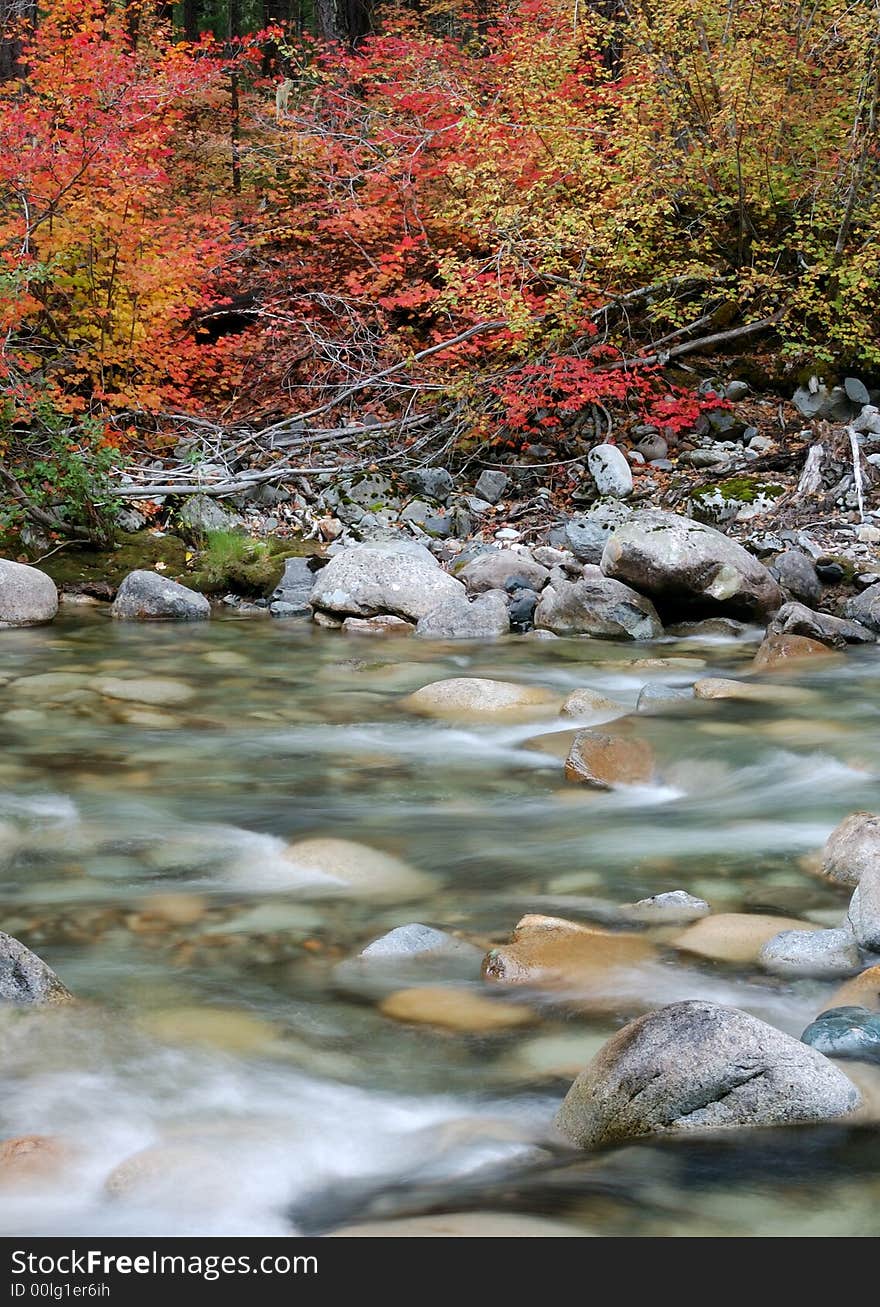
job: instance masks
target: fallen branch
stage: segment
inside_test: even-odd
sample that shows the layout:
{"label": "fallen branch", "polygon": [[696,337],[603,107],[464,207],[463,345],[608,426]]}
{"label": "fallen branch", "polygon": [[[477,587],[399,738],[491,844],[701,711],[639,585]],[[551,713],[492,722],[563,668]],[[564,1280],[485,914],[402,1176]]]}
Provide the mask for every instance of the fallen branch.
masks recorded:
{"label": "fallen branch", "polygon": [[614,371],[659,365],[664,365],[672,359],[697,351],[766,331],[780,321],[784,311],[780,309],[771,316],[761,320],[707,336],[684,342],[666,351],[658,352],[650,355],[633,357],[598,366],[596,371]]}
{"label": "fallen branch", "polygon": [[11,496],[21,508],[24,514],[34,525],[49,531],[68,536],[74,531],[86,530],[88,540],[78,540],[74,543],[91,543],[101,545],[107,543],[101,534],[79,526],[75,526],[53,513],[42,508],[31,500],[13,473],[0,460],[0,478]]}

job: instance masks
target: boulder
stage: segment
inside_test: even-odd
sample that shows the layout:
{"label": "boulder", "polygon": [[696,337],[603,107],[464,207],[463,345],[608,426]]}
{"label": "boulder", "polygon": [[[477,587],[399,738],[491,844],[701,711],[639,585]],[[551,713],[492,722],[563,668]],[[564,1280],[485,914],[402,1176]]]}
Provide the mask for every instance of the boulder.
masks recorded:
{"label": "boulder", "polygon": [[710,960],[746,964],[757,963],[765,944],[783,931],[818,931],[819,927],[806,921],[763,914],[737,913],[718,913],[704,918],[687,928],[683,933],[672,940],[672,947]]}
{"label": "boulder", "polygon": [[285,616],[308,615],[311,611],[309,599],[315,580],[315,574],[309,567],[309,559],[305,557],[287,558],[284,563],[284,572],[278,585],[272,593],[273,603],[291,606],[285,611]]}
{"label": "boulder", "polygon": [[676,687],[668,685],[653,683],[649,683],[640,690],[636,704],[637,713],[660,714],[683,702],[692,702],[694,698],[694,690],[690,687]]}
{"label": "boulder", "polygon": [[690,894],[682,889],[662,893],[640,900],[634,903],[621,905],[619,911],[626,923],[649,926],[654,925],[686,925],[710,915],[711,909],[707,902]]}
{"label": "boulder", "polygon": [[343,616],[371,616],[388,613],[417,621],[438,606],[441,601],[465,594],[462,584],[444,571],[429,550],[415,542],[376,541],[370,544],[348,548],[335,555],[318,574],[310,598],[312,608]]}
{"label": "boulder", "polygon": [[56,1004],[71,1001],[72,997],[55,973],[35,954],[19,941],[0,930],[0,1003],[10,1003],[20,1005]]}
{"label": "boulder", "polygon": [[504,590],[510,582],[519,578],[522,584],[519,588],[528,588],[539,592],[548,581],[550,574],[549,570],[525,556],[511,550],[498,549],[485,552],[476,557],[455,574],[462,581],[471,595],[491,590]]}
{"label": "boulder", "polygon": [[595,725],[621,718],[628,715],[630,711],[625,705],[610,699],[588,688],[573,690],[566,698],[560,710],[560,715],[588,721]]}
{"label": "boulder", "polygon": [[653,752],[649,743],[636,737],[604,734],[591,729],[579,732],[574,741],[565,762],[565,779],[596,789],[609,790],[621,785],[647,784],[653,780],[655,768]]}
{"label": "boulder", "polygon": [[[291,888],[299,888],[311,898],[338,897],[360,898],[368,900],[389,898],[399,900],[420,897],[431,891],[435,884],[433,877],[416,869],[399,859],[383,851],[348,840],[332,837],[313,837],[294,842],[287,846],[282,860],[291,865]],[[284,887],[279,876],[279,889]]]}
{"label": "boulder", "polygon": [[847,1058],[870,1062],[880,1062],[880,1014],[859,1006],[839,1006],[826,1010],[805,1029],[801,1037],[802,1041],[828,1057]]}
{"label": "boulder", "polygon": [[830,834],[822,852],[821,870],[824,877],[836,884],[856,888],[865,872],[880,870],[880,815],[867,812],[856,812],[846,817]]}
{"label": "boulder", "polygon": [[746,702],[786,702],[801,703],[804,692],[794,686],[780,685],[768,685],[725,678],[702,678],[694,683],[693,692],[696,698],[702,700],[728,699]]}
{"label": "boulder", "polygon": [[844,617],[860,624],[875,633],[880,633],[880,582],[877,582],[850,599],[846,604],[844,610]]}
{"label": "boulder", "polygon": [[846,929],[784,931],[768,940],[761,948],[758,959],[761,966],[772,974],[789,977],[835,978],[851,975],[858,970],[860,963],[859,949],[851,931]]}
{"label": "boulder", "polygon": [[370,618],[348,617],[342,622],[342,630],[347,634],[380,636],[411,635],[415,629],[414,624],[402,618],[387,614],[380,614]]}
{"label": "boulder", "polygon": [[464,677],[435,681],[400,700],[402,708],[419,715],[464,722],[496,721],[523,722],[543,719],[556,714],[561,706],[559,694],[545,688],[483,678]]}
{"label": "boulder", "polygon": [[733,616],[753,619],[769,616],[783,604],[782,592],[766,568],[740,545],[712,528],[672,513],[648,510],[634,513],[629,520],[617,528],[606,544],[600,565],[605,575],[631,586],[657,603],[661,612],[699,611],[728,613]]}
{"label": "boulder", "polygon": [[831,1120],[848,1115],[859,1107],[861,1098],[856,1086],[822,1054],[742,1011],[702,1000],[670,1004],[631,1022],[609,1040],[571,1087],[555,1120],[560,1130],[580,1148],[594,1148],[648,1135],[752,1127],[770,1127]]}
{"label": "boulder", "polygon": [[496,504],[505,493],[510,483],[510,479],[502,470],[486,469],[480,475],[475,486],[475,492],[478,498],[490,504]]}
{"label": "boulder", "polygon": [[560,580],[543,592],[534,617],[536,627],[550,630],[557,634],[585,634],[599,638],[642,640],[657,638],[662,634],[662,625],[653,604],[628,586],[601,576],[591,577],[572,582]]}
{"label": "boulder", "polygon": [[507,595],[501,590],[488,590],[470,601],[464,591],[442,599],[440,603],[418,621],[415,633],[424,638],[440,640],[449,639],[466,639],[479,640],[494,639],[510,633],[510,620]]}
{"label": "boulder", "polygon": [[823,1010],[844,1006],[859,1006],[880,1013],[880,964],[869,968],[847,981],[834,992]]}
{"label": "boulder", "polygon": [[848,644],[874,643],[877,635],[857,622],[814,611],[801,603],[791,602],[784,605],[767,626],[767,635],[776,634],[797,635],[818,641],[830,647],[841,648]]}
{"label": "boulder", "polygon": [[880,866],[874,865],[862,874],[858,885],[853,893],[848,912],[848,920],[856,941],[861,948],[871,953],[880,953]]}
{"label": "boulder", "polygon": [[51,578],[36,568],[0,558],[0,627],[26,627],[48,623],[56,616],[58,608],[58,592]]}
{"label": "boulder", "polygon": [[776,555],[769,564],[769,571],[783,589],[795,599],[812,608],[821,600],[823,588],[812,559],[799,550],[791,549]]}
{"label": "boulder", "polygon": [[606,544],[615,530],[632,517],[632,510],[626,505],[616,501],[598,504],[589,512],[572,519],[566,524],[564,534],[566,543],[576,559],[582,563],[599,564]]}
{"label": "boulder", "polygon": [[599,989],[613,995],[616,983],[615,977],[655,956],[654,946],[642,934],[609,931],[550,916],[529,913],[517,923],[509,944],[491,948],[483,960],[482,972],[485,980],[506,985],[523,985],[563,990],[585,996]]}
{"label": "boulder", "polygon": [[415,468],[406,473],[403,479],[409,487],[425,497],[438,502],[445,503],[454,490],[454,484],[452,476],[445,468],[439,467]]}
{"label": "boulder", "polygon": [[120,620],[153,620],[186,621],[204,620],[210,618],[210,604],[204,595],[154,572],[136,569],[125,577],[118,590],[111,608],[111,617]]}
{"label": "boulder", "polygon": [[633,479],[630,466],[622,451],[614,445],[605,443],[595,446],[588,455],[587,464],[599,495],[622,499],[633,493]]}
{"label": "boulder", "polygon": [[777,671],[789,669],[793,663],[810,663],[817,659],[828,660],[837,657],[825,644],[802,635],[773,632],[766,636],[756,653],[752,663],[754,669],[760,671]]}

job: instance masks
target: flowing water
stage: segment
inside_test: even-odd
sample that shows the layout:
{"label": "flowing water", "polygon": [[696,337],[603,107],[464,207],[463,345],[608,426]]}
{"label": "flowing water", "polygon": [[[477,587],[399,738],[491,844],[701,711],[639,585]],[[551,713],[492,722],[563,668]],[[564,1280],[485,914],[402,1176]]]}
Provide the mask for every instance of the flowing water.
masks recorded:
{"label": "flowing water", "polygon": [[[433,1212],[496,1212],[543,1217],[582,1236],[859,1235],[877,1233],[880,1145],[876,1132],[844,1126],[628,1146],[589,1157],[572,1151],[552,1131],[552,1116],[578,1068],[633,1012],[676,999],[699,996],[742,1007],[797,1036],[828,998],[832,983],[775,980],[747,968],[695,961],[665,948],[588,1008],[517,991],[533,1023],[480,1034],[398,1022],[380,1012],[374,993],[341,983],[338,963],[399,923],[421,921],[485,945],[505,939],[524,911],[586,918],[598,898],[610,905],[682,887],[722,910],[766,911],[836,924],[847,899],[809,874],[802,861],[848,811],[876,807],[880,760],[880,659],[865,651],[784,684],[801,689],[774,704],[700,703],[637,719],[659,760],[658,784],[601,794],[565,784],[559,751],[525,748],[530,738],[571,722],[460,726],[413,716],[400,703],[407,692],[446,676],[489,676],[566,691],[586,685],[632,706],[646,682],[687,685],[698,676],[741,672],[759,637],[672,640],[647,648],[588,641],[514,639],[480,647],[347,637],[296,623],[229,617],[196,626],[113,624],[103,611],[73,608],[49,628],[2,632],[0,654],[0,926],[41,954],[80,1001],[71,1007],[0,1013],[0,1138],[44,1133],[60,1141],[45,1172],[0,1189],[0,1234],[56,1235],[325,1233],[355,1222]],[[323,897],[282,857],[287,841],[329,834],[385,851],[427,875],[417,894]],[[183,687],[145,690],[146,705],[95,691],[100,678],[182,681]],[[646,655],[690,661],[639,668]]]}

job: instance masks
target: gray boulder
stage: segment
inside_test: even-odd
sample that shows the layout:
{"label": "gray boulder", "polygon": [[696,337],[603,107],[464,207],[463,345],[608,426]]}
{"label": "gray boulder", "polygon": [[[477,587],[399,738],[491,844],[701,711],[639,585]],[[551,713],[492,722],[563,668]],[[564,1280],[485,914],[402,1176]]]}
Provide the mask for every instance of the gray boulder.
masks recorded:
{"label": "gray boulder", "polygon": [[611,1038],[572,1085],[556,1118],[558,1127],[579,1147],[590,1148],[648,1135],[807,1123],[834,1119],[852,1113],[862,1101],[857,1087],[820,1053],[744,1012],[703,1001],[671,1003],[632,1022]]}
{"label": "gray boulder", "polygon": [[792,597],[811,607],[815,606],[820,601],[823,588],[812,560],[800,550],[790,549],[777,555],[769,565],[769,572]]}
{"label": "gray boulder", "polygon": [[629,521],[617,528],[604,548],[601,565],[604,575],[630,585],[668,609],[694,609],[752,618],[768,616],[782,606],[783,594],[765,566],[735,542],[711,527],[671,513],[647,510],[633,514]]}
{"label": "gray boulder", "polygon": [[620,499],[629,496],[633,490],[633,480],[631,468],[623,452],[616,446],[609,444],[601,444],[594,447],[588,455],[587,464],[599,495]]}
{"label": "gray boulder", "polygon": [[848,919],[854,936],[861,948],[874,953],[880,953],[880,864],[875,864],[863,873],[852,897],[848,912]]}
{"label": "gray boulder", "polygon": [[58,611],[58,595],[54,582],[44,573],[35,568],[8,560],[0,560],[0,627],[23,627],[43,624],[52,621]]}
{"label": "gray boulder", "polygon": [[783,931],[766,942],[760,950],[758,961],[763,968],[772,974],[789,977],[831,978],[852,975],[860,968],[860,953],[853,934],[848,928],[823,930]]}
{"label": "gray boulder", "polygon": [[296,557],[285,559],[283,575],[271,597],[273,601],[271,611],[275,614],[277,605],[285,605],[283,612],[284,616],[307,615],[311,612],[309,599],[315,580],[315,574],[308,566],[308,557]]}
{"label": "gray boulder", "polygon": [[643,640],[655,638],[662,634],[662,624],[652,603],[627,585],[595,574],[574,582],[561,581],[545,589],[534,615],[535,627],[551,630],[557,634],[585,634],[601,638]]}
{"label": "gray boulder", "polygon": [[880,1015],[863,1007],[851,1006],[841,1006],[824,1011],[804,1031],[801,1040],[828,1057],[847,1058],[868,1062],[880,1062]]}
{"label": "gray boulder", "polygon": [[511,550],[493,550],[479,555],[455,573],[470,593],[476,594],[495,589],[504,589],[512,579],[520,578],[526,587],[540,592],[550,577],[549,570],[529,558]]}
{"label": "gray boulder", "polygon": [[506,492],[510,482],[510,478],[500,470],[486,469],[480,475],[475,486],[475,494],[482,500],[490,504],[496,504]]}
{"label": "gray boulder", "polygon": [[19,941],[8,934],[0,931],[0,1002],[27,1005],[49,1004],[69,1001],[71,996],[58,977],[42,960]]}
{"label": "gray boulder", "polygon": [[856,812],[848,816],[830,833],[822,852],[822,874],[831,881],[842,886],[857,887],[863,876],[880,868],[880,815],[867,812]]}
{"label": "gray boulder", "polygon": [[416,468],[404,474],[404,481],[409,487],[425,497],[438,502],[445,503],[454,490],[454,484],[452,476],[445,468],[439,467]]}
{"label": "gray boulder", "polygon": [[335,555],[319,573],[311,592],[310,603],[313,608],[342,615],[367,616],[390,613],[417,621],[439,606],[442,601],[465,596],[464,586],[444,571],[429,550],[413,541],[379,541],[346,549]]}
{"label": "gray boulder", "polygon": [[859,623],[875,633],[880,633],[880,581],[868,587],[860,593],[849,600],[845,606],[844,613],[846,618]]}
{"label": "gray boulder", "polygon": [[243,519],[237,514],[228,512],[212,497],[202,494],[189,496],[177,516],[184,535],[189,538],[200,539],[208,533],[214,531],[233,531],[243,525]]}
{"label": "gray boulder", "polygon": [[111,608],[111,617],[122,620],[158,620],[187,621],[204,620],[210,617],[210,604],[204,596],[176,582],[151,571],[135,570],[126,576],[120,586]]}
{"label": "gray boulder", "polygon": [[599,565],[606,544],[615,530],[632,516],[632,510],[627,506],[618,502],[599,503],[590,511],[570,520],[564,528],[565,543],[579,562]]}
{"label": "gray boulder", "polygon": [[694,701],[693,689],[689,687],[676,687],[660,683],[652,682],[643,686],[639,693],[636,705],[636,712],[661,715],[674,705]]}
{"label": "gray boulder", "polygon": [[768,625],[767,633],[792,634],[801,635],[833,647],[843,647],[847,644],[872,643],[876,641],[876,634],[857,622],[814,611],[800,603],[792,602],[783,605]]}
{"label": "gray boulder", "polygon": [[470,601],[463,590],[457,594],[443,598],[435,608],[419,619],[416,628],[416,635],[431,639],[495,639],[510,632],[508,600],[506,593],[500,590],[488,590]]}

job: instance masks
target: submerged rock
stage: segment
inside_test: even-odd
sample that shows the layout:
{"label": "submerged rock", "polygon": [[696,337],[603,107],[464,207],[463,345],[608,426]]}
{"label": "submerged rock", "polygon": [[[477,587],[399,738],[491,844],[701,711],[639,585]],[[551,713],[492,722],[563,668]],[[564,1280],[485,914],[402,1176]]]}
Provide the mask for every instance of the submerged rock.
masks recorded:
{"label": "submerged rock", "polygon": [[483,952],[475,946],[448,933],[417,923],[410,923],[394,929],[371,943],[361,953],[338,964],[333,971],[333,983],[343,991],[374,1000],[380,1000],[397,991],[479,980]]}
{"label": "submerged rock", "polygon": [[0,1190],[16,1189],[55,1188],[62,1180],[65,1171],[74,1159],[74,1151],[68,1142],[55,1136],[34,1134],[0,1140]]}
{"label": "submerged rock", "polygon": [[629,714],[630,710],[624,705],[588,688],[582,688],[573,691],[567,696],[560,710],[560,715],[583,720],[589,720],[594,724],[599,724],[617,719]]}
{"label": "submerged rock", "polygon": [[380,1011],[385,1015],[401,1022],[432,1025],[458,1032],[488,1033],[492,1031],[506,1030],[530,1024],[537,1019],[529,1007],[502,1002],[465,988],[426,986],[399,991],[391,995],[380,1004]]}
{"label": "submerged rock", "polygon": [[431,890],[435,883],[430,875],[417,870],[401,860],[380,850],[348,840],[331,837],[314,837],[294,842],[287,847],[284,858],[303,874],[293,882],[291,888],[301,888],[309,897],[408,898],[420,897]]}
{"label": "submerged rock", "polygon": [[662,635],[662,624],[652,603],[630,587],[596,574],[574,581],[559,581],[547,587],[541,596],[534,618],[536,627],[551,630],[558,634],[584,634],[599,638],[641,640],[653,639]]}
{"label": "submerged rock", "polygon": [[55,584],[49,576],[36,568],[0,558],[0,627],[25,627],[44,624],[52,621],[58,611],[58,594]]}
{"label": "submerged rock", "polygon": [[853,887],[858,885],[863,874],[871,869],[880,867],[880,815],[867,812],[856,812],[846,817],[830,834],[822,852],[821,870],[824,877],[838,885]]}
{"label": "submerged rock", "polygon": [[686,925],[710,915],[711,909],[706,901],[696,897],[683,890],[678,890],[661,893],[634,903],[621,905],[619,911],[625,921],[632,924],[653,925]]}
{"label": "submerged rock", "polygon": [[562,1132],[580,1148],[593,1148],[647,1135],[800,1124],[835,1119],[855,1112],[861,1101],[857,1087],[820,1053],[744,1012],[703,1001],[670,1004],[632,1022],[610,1039],[569,1090],[555,1121]]}
{"label": "submerged rock", "polygon": [[99,677],[90,682],[90,687],[100,694],[109,698],[160,707],[168,706],[186,702],[192,699],[195,693],[192,687],[182,681],[161,677],[139,678]]}
{"label": "submerged rock", "polygon": [[766,942],[785,931],[819,931],[818,927],[806,921],[763,914],[733,913],[718,913],[704,918],[691,926],[672,941],[673,947],[711,960],[738,963],[756,963]]}
{"label": "submerged rock", "polygon": [[781,589],[766,568],[740,545],[712,528],[672,513],[646,510],[636,513],[615,531],[604,548],[601,565],[604,574],[634,587],[666,610],[696,609],[748,618],[768,616],[784,603]]}
{"label": "submerged rock", "polygon": [[343,1227],[325,1237],[396,1238],[500,1238],[587,1237],[593,1232],[547,1218],[513,1213],[471,1210],[457,1213],[448,1213],[374,1221]]}
{"label": "submerged rock", "polygon": [[860,1006],[875,1012],[880,1012],[880,965],[874,965],[846,982],[834,992],[823,1011],[831,1008],[845,1006]]}
{"label": "submerged rock", "polygon": [[619,785],[647,784],[653,779],[655,767],[652,748],[646,741],[630,736],[603,734],[593,729],[579,732],[572,745],[565,763],[565,775],[567,780],[603,790],[611,789]]}
{"label": "submerged rock", "polygon": [[310,598],[313,608],[341,616],[351,615],[365,617],[388,613],[417,621],[438,606],[442,600],[455,598],[465,593],[462,584],[443,570],[429,549],[410,541],[375,542],[342,550],[318,573]]}
{"label": "submerged rock", "polygon": [[120,620],[153,620],[186,621],[204,620],[210,618],[210,605],[205,596],[159,574],[144,570],[135,570],[127,575],[122,582],[111,607],[111,616]]}
{"label": "submerged rock", "polygon": [[791,633],[771,632],[765,638],[756,653],[752,665],[755,670],[768,671],[787,670],[792,664],[823,659],[826,663],[837,656],[826,645],[806,636]]}
{"label": "submerged rock", "polygon": [[411,635],[415,629],[412,623],[398,617],[388,614],[382,614],[368,618],[348,617],[343,621],[342,628],[345,634],[390,636]]}
{"label": "submerged rock", "polygon": [[585,996],[598,987],[610,994],[614,993],[616,976],[654,956],[654,946],[640,934],[610,931],[540,914],[528,914],[519,921],[511,937],[511,944],[491,948],[483,961],[483,975],[486,980],[507,985],[529,985],[567,991]]}
{"label": "submerged rock", "polygon": [[72,997],[55,973],[40,958],[14,937],[0,931],[0,1001],[21,1005],[55,1004],[71,1001]]}
{"label": "submerged rock", "polygon": [[852,932],[846,929],[784,931],[768,940],[762,947],[758,959],[763,968],[775,975],[828,978],[848,976],[858,970],[860,963],[859,949]]}
{"label": "submerged rock", "polygon": [[849,1058],[865,1061],[880,1062],[880,1014],[862,1007],[842,1006],[826,1010],[805,1029],[801,1037],[802,1041],[828,1057]]}
{"label": "submerged rock", "polygon": [[525,722],[542,719],[557,713],[561,705],[559,694],[541,687],[527,686],[510,682],[468,677],[437,681],[421,688],[400,701],[403,708],[419,715],[466,722],[494,721]]}

